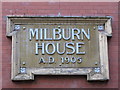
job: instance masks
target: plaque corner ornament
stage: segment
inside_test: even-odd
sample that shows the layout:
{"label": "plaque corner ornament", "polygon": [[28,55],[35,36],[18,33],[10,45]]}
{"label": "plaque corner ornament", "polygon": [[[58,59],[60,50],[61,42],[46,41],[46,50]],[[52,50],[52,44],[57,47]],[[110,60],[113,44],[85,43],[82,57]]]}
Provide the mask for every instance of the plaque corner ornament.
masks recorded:
{"label": "plaque corner ornament", "polygon": [[34,75],[30,74],[32,75],[24,74],[18,74],[10,79],[13,81],[17,81],[24,80],[34,80]]}
{"label": "plaque corner ornament", "polygon": [[[108,48],[107,37],[111,37],[112,35],[112,31],[111,18],[105,17],[85,17],[87,18],[81,17],[40,17],[33,17],[31,18],[30,16],[26,17],[22,16],[19,18],[20,16],[11,16],[7,18],[6,36],[8,37],[12,37],[12,53],[11,60],[12,64],[11,71],[11,80],[15,81],[20,80],[34,80],[34,75],[87,75],[87,80],[90,81],[102,81],[109,80],[109,67],[108,52]],[[62,27],[60,25],[64,24],[66,25],[69,23],[66,21],[70,21],[70,27],[71,23],[75,25],[79,24],[80,24],[82,25],[86,23],[86,25],[89,24],[88,26],[91,25],[91,22],[96,25],[98,25],[93,27],[93,31],[98,30],[98,37],[99,55],[99,64],[98,61],[94,61],[94,65],[90,67],[84,67],[86,66],[80,67],[70,67],[72,68],[67,67],[67,65],[72,66],[72,64],[68,65],[70,64],[67,63],[80,64],[84,62],[80,56],[78,60],[82,60],[81,61],[80,63],[74,62],[73,61],[77,59],[74,57],[73,59],[72,57],[72,62],[67,62],[66,66],[63,65],[64,62],[60,63],[58,67],[56,69],[54,65],[54,68],[45,67],[27,67],[28,63],[29,63],[26,59],[26,57],[20,57],[20,52],[18,40],[18,35],[21,36],[17,33],[20,31],[24,32],[28,31],[27,26],[23,26],[27,24],[33,25],[35,21],[36,22],[35,25],[40,24],[40,25],[49,22],[46,24],[49,27],[48,25],[51,24],[56,25],[58,23],[60,24],[57,25],[59,29]],[[48,62],[43,59],[45,58],[41,58],[39,62],[38,61],[38,66],[43,65],[52,65],[52,64],[54,60],[53,58],[50,58],[51,62]],[[31,28],[31,35],[35,36],[38,32],[36,28],[36,33],[35,34]],[[83,30],[84,37],[85,35],[89,40],[89,35]],[[79,48],[81,47],[80,44],[84,46],[83,41],[82,43],[78,43],[76,44],[78,47]],[[79,29],[76,29],[77,33],[74,33],[78,39],[78,37]],[[53,55],[55,50],[53,52],[50,52],[45,48],[48,53],[49,54]],[[78,54],[83,54],[81,55],[87,54],[82,52],[82,53],[77,50]],[[38,43],[35,45],[39,47],[37,48],[41,48],[42,46],[41,44],[41,47]],[[72,44],[68,42],[67,47],[70,47],[69,44],[73,45]],[[50,23],[49,21],[52,20],[53,20],[56,22],[56,23],[55,23],[51,21]],[[53,45],[52,46],[55,44],[50,44],[48,43],[46,47],[49,45]],[[37,37],[36,36],[36,40],[37,42],[39,38]],[[20,62],[20,58],[22,58],[23,61],[21,61]],[[61,31],[59,30],[58,30],[57,34]],[[65,59],[69,59],[68,57],[65,57]],[[46,22],[44,23],[42,23],[42,22],[42,21]],[[43,38],[41,37],[40,37],[41,40]],[[29,41],[32,42],[32,39]],[[44,51],[41,52],[44,54]],[[59,22],[63,22],[64,23],[60,23]],[[37,55],[39,54],[37,51]],[[47,39],[50,40],[51,38]],[[57,63],[53,64],[56,65],[56,64]],[[83,22],[82,24],[80,23]],[[60,54],[62,55],[61,52]],[[72,53],[67,53],[70,54]],[[62,58],[63,59],[64,61],[64,58]],[[34,62],[31,64],[32,65]],[[48,19],[49,19],[48,21],[47,20]],[[75,24],[74,23],[75,20]],[[65,39],[67,39],[66,37]],[[55,48],[54,46],[53,48]],[[20,63],[22,62],[22,64]],[[41,22],[40,21],[41,19]],[[55,30],[54,31],[55,33]],[[81,31],[82,33],[82,30]],[[26,46],[27,48],[27,45]],[[62,67],[63,66],[65,67]]]}
{"label": "plaque corner ornament", "polygon": [[107,71],[106,73],[106,70],[102,70],[102,72],[100,68],[94,68],[91,72],[87,74],[87,80],[90,81],[102,81],[109,80],[109,76]]}

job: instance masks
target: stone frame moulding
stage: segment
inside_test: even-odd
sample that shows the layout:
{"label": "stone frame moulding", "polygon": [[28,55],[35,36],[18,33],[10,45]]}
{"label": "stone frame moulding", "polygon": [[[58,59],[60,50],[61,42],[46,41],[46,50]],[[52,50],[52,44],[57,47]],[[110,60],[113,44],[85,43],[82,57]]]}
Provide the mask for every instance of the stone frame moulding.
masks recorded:
{"label": "stone frame moulding", "polygon": [[[112,17],[84,17],[68,16],[64,16],[56,17],[58,16],[53,17],[47,16],[17,16],[11,15],[13,16],[8,15],[10,16],[7,16],[6,33],[7,38],[8,37],[12,37],[12,47],[11,64],[11,80],[34,80],[34,75],[87,75],[87,80],[90,81],[94,81],[98,80],[100,81],[109,80],[109,70],[108,53],[108,48],[107,37],[111,37],[112,35],[111,18]],[[47,71],[46,68],[37,68],[29,69],[28,68],[27,73],[20,73],[20,69],[25,69],[20,67],[19,59],[17,59],[17,55],[18,51],[17,52],[16,36],[17,30],[14,29],[15,25],[19,24],[23,24],[26,23],[25,20],[33,20],[33,19],[37,21],[38,20],[42,18],[52,18],[57,20],[61,19],[65,20],[68,19],[72,20],[74,19],[78,21],[81,20],[97,21],[100,22],[102,21],[104,24],[105,29],[99,31],[99,45],[100,63],[100,67],[94,68],[47,68]],[[74,72],[69,72],[72,71]],[[19,22],[20,21],[22,22]]]}

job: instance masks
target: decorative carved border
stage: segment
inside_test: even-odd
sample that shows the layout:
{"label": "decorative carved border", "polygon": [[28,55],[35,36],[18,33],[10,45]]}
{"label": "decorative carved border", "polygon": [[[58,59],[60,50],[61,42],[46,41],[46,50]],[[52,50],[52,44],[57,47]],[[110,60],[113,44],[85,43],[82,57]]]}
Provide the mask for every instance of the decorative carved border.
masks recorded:
{"label": "decorative carved border", "polygon": [[[111,37],[112,35],[111,21],[111,17],[72,17],[64,16],[56,17],[38,16],[7,16],[7,23],[6,28],[7,26],[6,32],[6,36],[8,37],[12,37],[12,47],[11,66],[12,64],[11,71],[11,79],[14,80],[34,80],[34,75],[87,75],[87,79],[88,81],[101,80],[109,80],[109,67],[108,56],[108,52],[107,37]],[[16,42],[17,37],[16,32],[18,31],[14,30],[15,24],[17,24],[22,23],[18,21],[20,20],[24,20],[23,21],[27,19],[28,20],[33,20],[31,19],[38,20],[40,19],[38,18],[56,18],[64,20],[67,18],[68,20],[68,18],[72,20],[73,19],[77,20],[77,21],[81,20],[96,21],[101,22],[105,22],[105,30],[101,31],[99,31],[99,39],[100,63],[100,67],[94,68],[29,68],[27,69],[27,73],[22,73],[19,71],[26,70],[25,68],[20,68],[20,66],[19,59],[17,57],[19,56],[17,56],[19,52],[17,52],[18,50],[17,46],[18,46]],[[21,22],[24,23],[26,22]]]}

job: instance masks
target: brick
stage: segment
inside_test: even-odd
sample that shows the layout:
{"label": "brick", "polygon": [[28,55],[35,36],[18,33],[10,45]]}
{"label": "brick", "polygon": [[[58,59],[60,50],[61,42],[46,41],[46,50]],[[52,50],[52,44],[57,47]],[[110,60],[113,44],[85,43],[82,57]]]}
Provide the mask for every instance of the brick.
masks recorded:
{"label": "brick", "polygon": [[88,6],[99,6],[97,5],[102,6],[117,6],[119,4],[115,2],[112,3],[110,2],[98,2],[100,3],[96,2],[79,2],[81,3],[75,2],[68,2],[70,3],[66,2],[61,2],[60,5],[67,5],[67,6],[71,5],[75,5]]}
{"label": "brick", "polygon": [[11,3],[13,2],[2,2],[2,6],[19,6],[21,4],[17,2],[15,2]]}
{"label": "brick", "polygon": [[65,6],[61,5],[60,8],[60,9],[64,9],[62,10],[66,9],[70,10],[68,9],[73,10],[82,10],[89,9],[87,10],[94,9],[93,6],[85,7],[87,6],[75,5]]}
{"label": "brick", "polygon": [[23,7],[26,9],[35,10],[52,10],[59,9],[59,6],[55,5],[57,6],[27,6]]}
{"label": "brick", "polygon": [[113,41],[115,40],[108,39],[108,45],[109,47],[114,46],[118,46],[118,42]]}
{"label": "brick", "polygon": [[24,4],[26,6],[58,6],[59,4],[59,2],[44,2],[40,3],[36,2],[29,3],[27,2],[25,3],[25,2],[21,4]]}

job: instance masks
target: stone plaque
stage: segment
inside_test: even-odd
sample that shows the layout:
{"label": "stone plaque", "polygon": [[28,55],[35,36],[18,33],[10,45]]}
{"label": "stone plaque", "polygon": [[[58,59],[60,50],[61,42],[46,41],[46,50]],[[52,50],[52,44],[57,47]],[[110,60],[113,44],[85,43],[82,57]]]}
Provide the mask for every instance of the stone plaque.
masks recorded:
{"label": "stone plaque", "polygon": [[10,37],[12,36],[12,72],[11,79],[14,80],[34,80],[34,75],[87,75],[87,80],[108,80],[109,78],[108,59],[107,40],[107,36],[111,36],[112,31],[111,28],[111,18],[107,17],[44,17],[14,16],[8,16],[7,25],[7,36]]}

